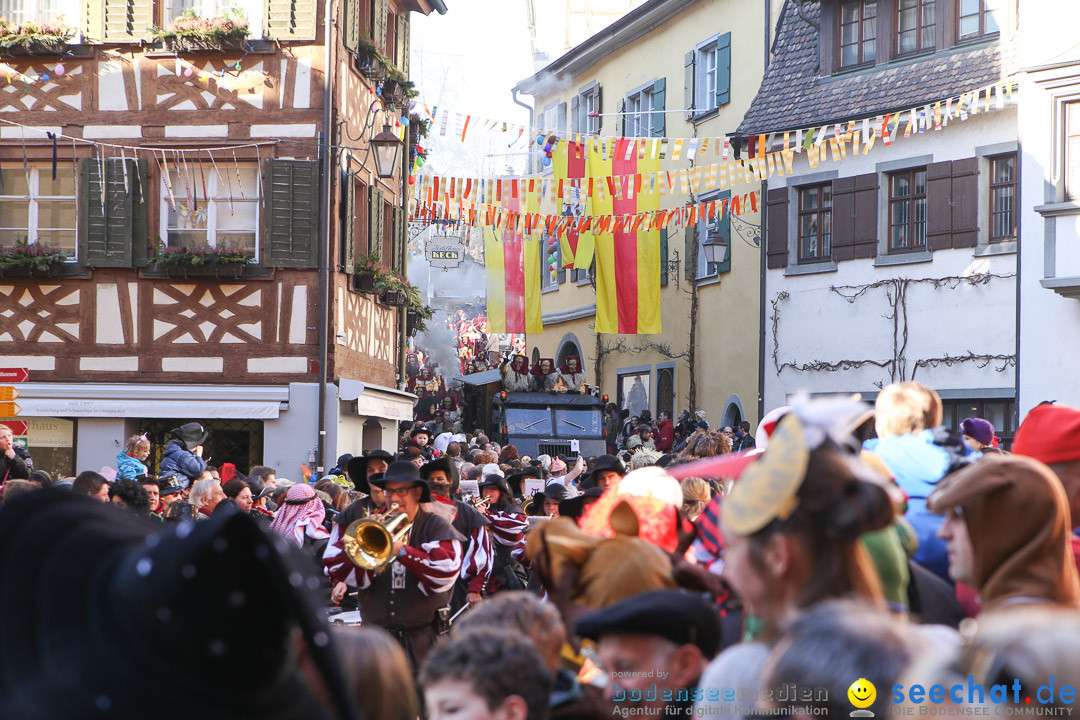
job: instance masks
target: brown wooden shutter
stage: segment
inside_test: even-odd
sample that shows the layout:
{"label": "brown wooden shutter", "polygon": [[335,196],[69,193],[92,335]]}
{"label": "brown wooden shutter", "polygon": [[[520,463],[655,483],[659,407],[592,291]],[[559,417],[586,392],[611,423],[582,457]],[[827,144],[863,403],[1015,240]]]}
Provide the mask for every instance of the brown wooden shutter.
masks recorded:
{"label": "brown wooden shutter", "polygon": [[153,0],[86,0],[84,33],[89,41],[117,43],[140,42],[148,37],[147,29],[154,24],[153,9]]}
{"label": "brown wooden shutter", "polygon": [[383,216],[384,208],[383,193],[374,186],[370,186],[370,190],[368,210],[369,214],[369,252],[378,259],[382,260],[383,230]]}
{"label": "brown wooden shutter", "polygon": [[854,259],[855,255],[854,245],[855,233],[855,177],[847,177],[834,180],[832,184],[832,257],[838,262]]}
{"label": "brown wooden shutter", "polygon": [[854,177],[854,217],[853,230],[854,256],[861,259],[876,258],[878,244],[878,206],[879,178],[878,173],[869,173]]}
{"label": "brown wooden shutter", "polygon": [[978,242],[978,159],[974,157],[953,161],[951,170],[952,178],[951,206],[952,214],[951,248],[966,248],[975,247]]}
{"label": "brown wooden shutter", "polygon": [[80,183],[79,261],[89,267],[131,267],[133,259],[133,246],[136,235],[136,227],[140,229],[139,242],[146,238],[146,163],[132,160],[109,159],[104,162],[105,190],[103,198],[101,183],[101,162],[96,158],[87,158],[82,161]]}
{"label": "brown wooden shutter", "polygon": [[354,181],[350,173],[346,172],[342,175],[341,189],[342,201],[341,234],[342,260],[345,272],[350,275],[354,272],[355,256],[355,229],[356,225],[355,190]]}
{"label": "brown wooden shutter", "polygon": [[932,250],[939,250],[951,247],[952,241],[952,209],[951,205],[952,185],[952,162],[946,161],[927,165],[927,247]]}
{"label": "brown wooden shutter", "polygon": [[266,0],[266,11],[264,32],[267,39],[286,40],[312,40],[316,39],[317,15],[317,7],[316,0]]}
{"label": "brown wooden shutter", "polygon": [[312,160],[289,160],[269,159],[265,161],[263,177],[263,202],[266,237],[263,243],[264,264],[271,267],[287,267],[312,268],[316,266],[319,231],[319,162]]}
{"label": "brown wooden shutter", "polygon": [[343,4],[343,26],[342,35],[344,47],[349,51],[355,54],[359,53],[360,23],[360,12],[359,8],[360,4],[363,0],[345,0]]}
{"label": "brown wooden shutter", "polygon": [[786,268],[788,261],[788,215],[789,193],[788,187],[769,189],[767,199],[767,217],[766,240],[767,267],[771,269]]}

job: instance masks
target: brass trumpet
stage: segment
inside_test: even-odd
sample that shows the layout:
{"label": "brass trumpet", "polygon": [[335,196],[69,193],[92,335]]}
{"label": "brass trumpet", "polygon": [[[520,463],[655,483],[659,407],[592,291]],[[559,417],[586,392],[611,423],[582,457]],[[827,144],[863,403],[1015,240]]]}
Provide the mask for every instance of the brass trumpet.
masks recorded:
{"label": "brass trumpet", "polygon": [[394,560],[393,549],[395,542],[404,541],[412,527],[405,512],[395,512],[398,506],[396,503],[390,506],[390,512],[384,517],[367,517],[354,521],[346,528],[343,540],[343,547],[350,560],[361,569],[378,572],[391,564]]}
{"label": "brass trumpet", "polygon": [[490,504],[490,499],[478,496],[474,496],[470,498],[469,502],[471,506],[481,512],[486,512]]}
{"label": "brass trumpet", "polygon": [[533,504],[534,504],[534,497],[529,497],[522,502],[521,507],[524,514],[529,515]]}

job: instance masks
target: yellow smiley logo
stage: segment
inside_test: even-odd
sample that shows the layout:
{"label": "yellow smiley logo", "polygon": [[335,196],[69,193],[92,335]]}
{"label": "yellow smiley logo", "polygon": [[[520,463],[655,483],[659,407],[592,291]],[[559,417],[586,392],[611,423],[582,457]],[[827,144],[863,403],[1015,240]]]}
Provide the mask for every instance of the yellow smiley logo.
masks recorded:
{"label": "yellow smiley logo", "polygon": [[870,707],[874,702],[876,698],[876,688],[871,682],[864,678],[860,678],[851,685],[848,690],[848,698],[852,705],[857,708],[864,709]]}

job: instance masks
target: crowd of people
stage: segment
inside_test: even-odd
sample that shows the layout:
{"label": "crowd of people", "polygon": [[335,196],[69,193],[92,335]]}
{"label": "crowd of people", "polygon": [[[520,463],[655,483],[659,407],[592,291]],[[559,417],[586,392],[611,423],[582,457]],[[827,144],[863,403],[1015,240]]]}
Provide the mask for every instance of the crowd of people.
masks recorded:
{"label": "crowd of people", "polygon": [[[211,717],[517,719],[730,715],[881,717],[932,704],[974,714],[1068,714],[1080,679],[1080,539],[1080,409],[1047,403],[1030,410],[1006,453],[987,420],[969,417],[955,430],[943,426],[941,397],[924,385],[907,381],[884,387],[872,407],[854,398],[798,401],[767,413],[752,435],[748,425],[711,430],[704,415],[623,416],[608,410],[609,454],[596,457],[523,457],[515,447],[447,425],[436,435],[420,421],[404,429],[398,447],[339,457],[336,467],[312,484],[279,480],[271,467],[209,469],[200,457],[206,431],[194,422],[177,428],[157,478],[147,473],[145,437],[131,438],[113,480],[84,471],[61,492],[31,472],[13,449],[10,430],[0,425],[0,717],[125,717],[150,702],[163,718],[204,712]],[[123,670],[144,667],[182,679],[180,683],[134,683]],[[49,672],[63,656],[65,673]]]}

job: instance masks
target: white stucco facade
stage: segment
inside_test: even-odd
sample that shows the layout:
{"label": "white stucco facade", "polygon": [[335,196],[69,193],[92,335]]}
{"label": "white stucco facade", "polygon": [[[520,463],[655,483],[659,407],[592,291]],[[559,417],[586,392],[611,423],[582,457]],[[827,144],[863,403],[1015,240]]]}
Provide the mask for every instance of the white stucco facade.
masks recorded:
{"label": "white stucco facade", "polygon": [[[914,379],[934,387],[946,398],[1013,398],[1015,385],[1016,327],[1016,243],[988,244],[989,204],[988,157],[1017,150],[1016,103],[1003,109],[972,116],[965,122],[952,121],[946,128],[899,138],[888,148],[879,139],[869,154],[849,155],[843,162],[823,162],[811,171],[805,151],[796,155],[794,175],[769,179],[769,190],[788,187],[787,231],[789,250],[787,268],[766,270],[764,392],[765,410],[785,404],[798,392],[821,393],[859,392],[872,396],[888,382]],[[978,158],[979,241],[976,247],[893,254],[888,253],[889,172],[970,158]],[[877,173],[877,257],[809,265],[798,264],[798,187],[871,173]],[[983,358],[954,361],[969,355]]]}
{"label": "white stucco facade", "polygon": [[1067,104],[1080,101],[1080,50],[1076,46],[1075,33],[1060,21],[1066,13],[1077,14],[1076,4],[1068,0],[1049,0],[1044,8],[1023,18],[1025,30],[1021,37],[1022,97],[1018,121],[1021,141],[1022,200],[1019,406],[1021,417],[1036,404],[1049,400],[1080,407],[1080,373],[1077,361],[1080,356],[1080,202],[1067,200],[1065,181],[1067,160],[1065,147]]}

